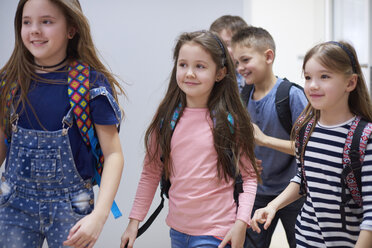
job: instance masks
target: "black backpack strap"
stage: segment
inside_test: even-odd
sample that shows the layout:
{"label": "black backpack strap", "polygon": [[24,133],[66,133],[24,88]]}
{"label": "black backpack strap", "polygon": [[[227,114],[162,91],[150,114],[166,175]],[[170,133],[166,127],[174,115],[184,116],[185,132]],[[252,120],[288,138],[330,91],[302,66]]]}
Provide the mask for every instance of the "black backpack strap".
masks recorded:
{"label": "black backpack strap", "polygon": [[[299,130],[298,135],[298,141],[299,139],[297,150],[299,160],[301,164],[301,170],[303,170],[304,169],[302,164],[304,160],[303,159],[304,154],[303,151],[305,143],[304,138],[305,130],[306,126],[304,126]],[[302,173],[301,177],[300,190],[299,192],[301,195],[305,195],[306,193],[306,184],[305,182],[306,178],[304,177],[304,173]]]}
{"label": "black backpack strap", "polygon": [[[140,237],[151,225],[160,213],[164,206],[164,200],[165,202],[164,194],[168,199],[168,193],[170,186],[170,181],[165,179],[165,176],[163,172],[163,174],[160,183],[160,187],[161,191],[160,193],[161,201],[157,208],[156,209],[146,221],[138,230],[136,238]],[[125,246],[125,248],[127,248],[128,244],[128,242]]]}
{"label": "black backpack strap", "polygon": [[363,131],[367,124],[367,121],[361,119],[354,133],[352,141],[350,155],[351,165],[351,169],[353,170],[356,180],[357,186],[359,190],[360,194],[361,192],[361,185],[362,187],[361,180],[361,169],[362,167],[360,159],[360,140],[363,133]]}
{"label": "black backpack strap", "polygon": [[251,92],[253,89],[253,84],[246,84],[243,86],[240,96],[241,94],[241,99],[245,107],[247,107],[251,93]]}
{"label": "black backpack strap", "polygon": [[163,208],[164,206],[164,199],[165,201],[163,194],[165,193],[161,192],[160,194],[161,198],[161,202],[160,203],[156,209],[151,215],[145,223],[138,229],[137,238],[143,234],[150,226],[157,217]]}
{"label": "black backpack strap", "polygon": [[283,127],[287,132],[289,135],[291,132],[292,126],[292,118],[290,105],[289,96],[290,89],[293,85],[294,86],[302,90],[303,92],[303,88],[301,86],[291,82],[287,79],[285,77],[278,87],[276,92],[275,103],[276,108],[278,116],[280,122]]}

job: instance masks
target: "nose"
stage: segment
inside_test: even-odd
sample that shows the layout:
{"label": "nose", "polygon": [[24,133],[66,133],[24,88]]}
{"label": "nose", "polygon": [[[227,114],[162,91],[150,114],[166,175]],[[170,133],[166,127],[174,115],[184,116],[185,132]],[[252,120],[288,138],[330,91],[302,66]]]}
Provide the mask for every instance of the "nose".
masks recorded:
{"label": "nose", "polygon": [[30,31],[31,34],[40,34],[40,30],[39,25],[35,24],[32,24]]}
{"label": "nose", "polygon": [[310,89],[317,89],[318,87],[318,82],[316,80],[312,79],[309,83],[310,83]]}
{"label": "nose", "polygon": [[191,67],[189,67],[186,73],[186,77],[190,78],[190,77],[194,78],[195,76],[195,75]]}

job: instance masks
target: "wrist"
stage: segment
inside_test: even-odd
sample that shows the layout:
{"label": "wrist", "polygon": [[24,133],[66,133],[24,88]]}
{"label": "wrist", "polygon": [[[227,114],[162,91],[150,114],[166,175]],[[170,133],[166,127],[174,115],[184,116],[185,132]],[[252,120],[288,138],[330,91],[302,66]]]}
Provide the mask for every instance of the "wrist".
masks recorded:
{"label": "wrist", "polygon": [[104,222],[106,222],[107,219],[109,215],[109,212],[101,210],[97,208],[95,208],[92,213],[93,214],[97,216],[99,218]]}
{"label": "wrist", "polygon": [[129,225],[135,227],[137,229],[138,229],[140,221],[139,220],[130,218]]}
{"label": "wrist", "polygon": [[237,225],[240,227],[242,227],[246,229],[248,225],[245,221],[238,219],[237,219],[235,223]]}
{"label": "wrist", "polygon": [[272,208],[275,212],[277,212],[279,207],[275,204],[275,203],[271,202],[267,204],[267,208],[268,207]]}

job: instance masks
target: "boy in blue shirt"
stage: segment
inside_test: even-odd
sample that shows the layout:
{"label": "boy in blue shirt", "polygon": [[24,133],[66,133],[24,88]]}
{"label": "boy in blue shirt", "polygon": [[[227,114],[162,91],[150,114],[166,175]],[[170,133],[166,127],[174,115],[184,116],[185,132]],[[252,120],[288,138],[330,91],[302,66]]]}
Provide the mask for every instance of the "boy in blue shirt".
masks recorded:
{"label": "boy in blue shirt", "polygon": [[[277,112],[275,104],[276,92],[283,79],[275,76],[273,70],[273,64],[275,57],[275,44],[273,38],[265,29],[254,27],[248,27],[237,32],[232,38],[232,48],[238,71],[244,78],[247,85],[252,84],[253,88],[250,93],[247,108],[255,128],[255,138],[257,145],[255,149],[255,154],[258,160],[262,160],[262,174],[261,172],[262,184],[258,185],[252,216],[255,210],[265,206],[285,189],[292,178],[296,175],[297,167],[294,156],[295,152],[294,145],[290,139],[290,135],[281,124]],[[280,218],[286,233],[288,243],[290,247],[295,247],[295,225],[297,216],[303,204],[304,199],[301,198],[278,212],[268,230],[264,230],[259,234],[247,228],[247,233],[257,246],[261,248],[269,248],[272,235]],[[307,100],[302,90],[296,87],[291,87],[289,93],[289,105],[293,124],[307,104]],[[247,247],[254,247],[249,240]]]}

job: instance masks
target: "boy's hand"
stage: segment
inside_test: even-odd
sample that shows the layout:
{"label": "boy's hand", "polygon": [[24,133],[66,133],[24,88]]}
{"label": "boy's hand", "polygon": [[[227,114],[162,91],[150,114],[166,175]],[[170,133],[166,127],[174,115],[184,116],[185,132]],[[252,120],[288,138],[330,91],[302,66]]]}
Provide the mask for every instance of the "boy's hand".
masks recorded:
{"label": "boy's hand", "polygon": [[254,128],[254,136],[256,144],[260,146],[264,146],[265,142],[266,136],[258,126],[254,123],[252,123],[252,124]]}
{"label": "boy's hand", "polygon": [[132,248],[136,239],[138,231],[139,221],[134,219],[131,219],[126,229],[121,238],[121,243],[120,248],[123,248],[127,246],[128,248]]}
{"label": "boy's hand", "polygon": [[257,209],[255,212],[253,217],[251,221],[251,226],[252,230],[258,233],[262,232],[261,231],[259,225],[258,227],[258,223],[262,224],[265,223],[264,225],[264,229],[267,230],[267,229],[270,225],[275,215],[277,210],[272,206],[271,205],[267,205],[265,208]]}
{"label": "boy's hand", "polygon": [[221,243],[218,247],[219,248],[224,248],[230,241],[231,243],[231,247],[234,248],[243,248],[244,243],[246,235],[247,224],[244,222],[240,220],[236,220],[235,224],[234,225],[229,231]]}
{"label": "boy's hand", "polygon": [[107,219],[99,215],[94,211],[80,220],[71,228],[68,236],[66,241],[62,242],[64,246],[69,246],[77,248],[92,248],[96,242],[101,232],[105,222]]}

